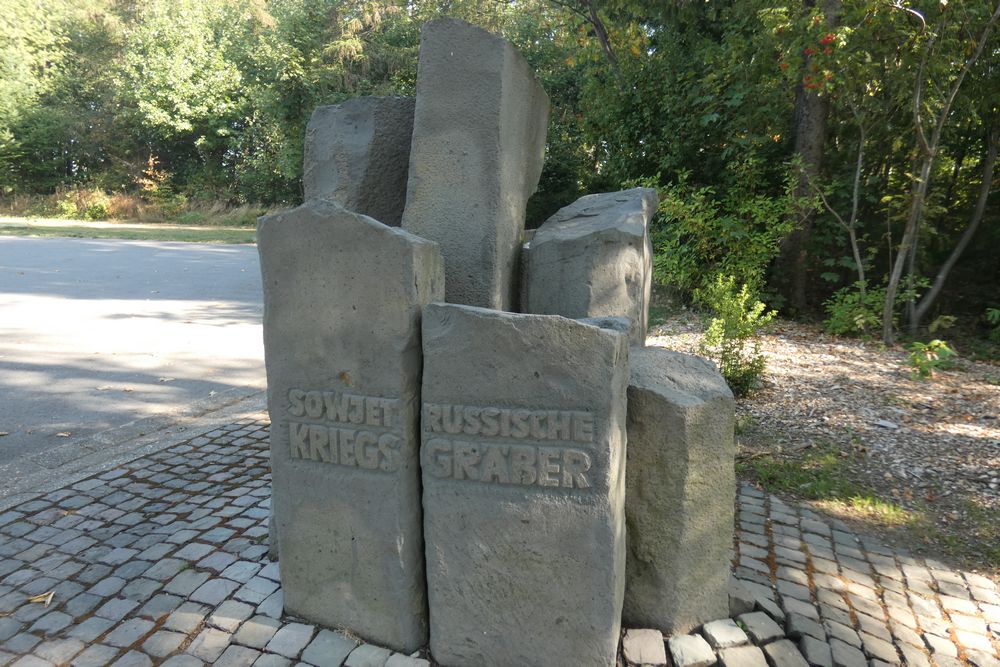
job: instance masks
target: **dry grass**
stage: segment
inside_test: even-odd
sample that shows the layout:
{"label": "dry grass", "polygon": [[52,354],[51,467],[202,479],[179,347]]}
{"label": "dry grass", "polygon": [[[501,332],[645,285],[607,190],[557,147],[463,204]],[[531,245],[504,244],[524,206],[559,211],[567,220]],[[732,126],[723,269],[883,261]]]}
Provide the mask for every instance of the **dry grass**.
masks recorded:
{"label": "dry grass", "polygon": [[16,195],[0,196],[0,215],[27,218],[54,218],[71,220],[111,221],[200,225],[218,227],[253,227],[257,217],[267,211],[259,205],[245,205],[233,206],[224,201],[189,199],[181,195],[159,196],[146,196],[135,193],[116,192],[111,194],[95,188],[60,189],[52,195]]}

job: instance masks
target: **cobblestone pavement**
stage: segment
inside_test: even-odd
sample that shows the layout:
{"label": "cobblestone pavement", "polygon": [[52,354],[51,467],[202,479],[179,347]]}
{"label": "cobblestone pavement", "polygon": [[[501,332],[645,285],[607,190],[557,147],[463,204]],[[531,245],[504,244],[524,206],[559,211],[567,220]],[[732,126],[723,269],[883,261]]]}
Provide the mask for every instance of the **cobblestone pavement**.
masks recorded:
{"label": "cobblestone pavement", "polygon": [[[89,665],[249,666],[324,665],[418,667],[430,664],[419,656],[404,656],[283,616],[277,566],[266,558],[269,487],[266,422],[246,419],[22,503],[0,515],[0,666]],[[635,633],[624,642],[627,655],[673,655],[677,665],[797,665],[836,665],[1000,665],[1000,599],[993,581],[904,554],[852,533],[844,526],[745,486],[741,488],[733,604],[740,624],[710,623],[697,635],[671,638],[665,647],[658,632]],[[29,599],[52,592],[50,603]]]}

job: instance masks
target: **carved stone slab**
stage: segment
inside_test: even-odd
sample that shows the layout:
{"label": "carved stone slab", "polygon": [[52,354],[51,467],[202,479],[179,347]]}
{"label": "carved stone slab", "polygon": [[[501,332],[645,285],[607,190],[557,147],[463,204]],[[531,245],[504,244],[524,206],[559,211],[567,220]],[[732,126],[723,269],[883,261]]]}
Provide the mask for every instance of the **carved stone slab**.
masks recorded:
{"label": "carved stone slab", "polygon": [[406,198],[406,187],[413,122],[414,99],[401,97],[359,97],[334,105],[317,107],[307,126],[304,149],[303,180],[305,199],[328,198],[338,203],[348,210],[365,214],[389,226],[399,226]]}
{"label": "carved stone slab", "polygon": [[443,267],[436,245],[327,201],[315,200],[289,211],[259,219],[258,240],[264,289],[264,336],[271,427],[272,503],[280,550],[280,570],[286,612],[323,625],[347,629],[375,643],[410,653],[426,643],[427,634],[426,607],[418,458],[419,374],[421,361],[420,311],[423,304],[443,297]]}
{"label": "carved stone slab", "polygon": [[716,367],[705,359],[660,348],[632,348],[631,353],[631,377],[628,395],[627,499],[628,544],[627,584],[623,620],[628,627],[655,628],[669,634],[687,633],[706,622],[729,615],[727,586],[730,568],[735,493],[734,398]]}
{"label": "carved stone slab", "polygon": [[617,651],[624,580],[624,485],[625,407],[629,352],[626,334],[554,316],[523,315],[458,305],[430,304],[423,315],[424,366],[421,456],[432,655],[441,665],[613,666]]}
{"label": "carved stone slab", "polygon": [[625,191],[585,196],[554,214],[536,231],[523,256],[522,307],[523,312],[564,315],[573,318],[624,316],[632,321],[630,338],[633,345],[643,345],[645,340],[652,275],[652,249],[647,227],[657,208],[658,197],[655,189],[635,188]]}
{"label": "carved stone slab", "polygon": [[440,244],[445,263],[448,302],[512,311],[516,298],[517,263],[527,200],[537,187],[544,156],[549,101],[526,61],[503,39],[454,18],[429,21],[422,28],[407,198],[402,227]]}

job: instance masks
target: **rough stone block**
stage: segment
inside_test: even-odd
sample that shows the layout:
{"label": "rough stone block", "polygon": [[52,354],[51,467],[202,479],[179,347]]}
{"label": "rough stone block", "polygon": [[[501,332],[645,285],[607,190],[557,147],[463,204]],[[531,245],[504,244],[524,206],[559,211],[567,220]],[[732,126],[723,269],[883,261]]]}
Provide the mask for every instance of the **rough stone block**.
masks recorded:
{"label": "rough stone block", "polygon": [[761,649],[755,646],[737,646],[723,649],[719,651],[719,667],[768,667],[768,663]]}
{"label": "rough stone block", "polygon": [[652,275],[652,249],[647,227],[657,208],[658,198],[655,189],[635,188],[627,191],[588,195],[559,210],[537,230],[523,257],[522,311],[532,313],[557,314],[573,318],[624,316],[630,320],[630,338],[633,345],[643,346],[646,334]]}
{"label": "rough stone block", "polygon": [[736,625],[732,619],[721,619],[704,624],[700,632],[707,640],[713,648],[720,649],[729,648],[749,643],[749,640],[744,631]]}
{"label": "rough stone block", "polygon": [[752,640],[758,644],[764,644],[784,637],[784,633],[781,627],[776,624],[768,615],[763,612],[753,612],[739,617],[739,620]]}
{"label": "rough stone block", "polygon": [[628,394],[628,449],[626,509],[628,536],[627,582],[623,618],[626,625],[657,628],[667,634],[685,633],[705,622],[729,615],[729,570],[735,496],[734,397],[713,364],[702,358],[658,348],[631,348],[631,376]]}
{"label": "rough stone block", "polygon": [[708,643],[700,635],[675,635],[668,640],[668,645],[675,667],[707,667],[716,664],[716,655]]}
{"label": "rough stone block", "polygon": [[413,127],[414,99],[401,97],[359,97],[335,105],[318,107],[313,113],[307,127],[304,147],[303,180],[305,200],[324,198],[337,202],[347,210],[367,215],[389,226],[400,226],[406,197],[406,187]]}
{"label": "rough stone block", "polygon": [[625,632],[622,642],[622,652],[626,662],[642,665],[663,665],[667,663],[664,640],[661,632],[654,629],[630,629]]}
{"label": "rough stone block", "polygon": [[549,100],[526,62],[507,41],[457,19],[441,19],[426,23],[422,28],[407,196],[402,227],[439,244],[445,263],[448,302],[513,311],[526,201],[536,188],[543,164]]}
{"label": "rough stone block", "polygon": [[324,625],[349,629],[361,637],[401,650],[414,650],[426,642],[426,609],[421,530],[417,425],[419,404],[420,312],[422,305],[443,296],[443,268],[436,245],[324,200],[313,200],[291,211],[262,218],[257,229],[264,288],[264,336],[271,432],[272,499],[280,551],[280,571],[286,612]]}
{"label": "rough stone block", "polygon": [[769,663],[775,667],[810,667],[808,663],[803,657],[793,642],[787,639],[784,639],[765,645],[764,650],[767,655]]}
{"label": "rough stone block", "polygon": [[559,317],[515,314],[465,306],[434,304],[425,307],[423,318],[424,369],[421,453],[432,655],[442,665],[612,665],[617,652],[624,579],[624,489],[625,401],[629,353],[626,335]]}

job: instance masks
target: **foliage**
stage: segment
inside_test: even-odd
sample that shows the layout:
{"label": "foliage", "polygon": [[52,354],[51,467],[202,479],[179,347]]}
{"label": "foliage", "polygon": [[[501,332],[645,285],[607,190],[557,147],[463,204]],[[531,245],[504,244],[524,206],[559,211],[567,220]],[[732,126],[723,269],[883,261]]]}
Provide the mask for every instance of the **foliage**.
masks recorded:
{"label": "foliage", "polygon": [[885,287],[870,287],[866,281],[858,281],[849,287],[844,287],[833,294],[824,304],[828,317],[824,324],[827,332],[836,335],[858,335],[867,336],[878,330],[881,325],[881,311],[885,296]]}
{"label": "foliage", "polygon": [[[8,210],[18,197],[101,190],[110,216],[149,216],[198,211],[206,200],[233,206],[292,206],[300,202],[304,130],[314,108],[360,95],[414,95],[420,25],[443,14],[467,20],[509,38],[537,73],[551,101],[546,160],[538,191],[528,203],[529,227],[583,194],[642,184],[659,188],[661,212],[653,227],[657,278],[689,297],[719,272],[759,290],[792,272],[806,282],[804,314],[819,314],[830,298],[842,308],[856,278],[884,286],[894,265],[904,267],[895,318],[907,325],[917,288],[950,258],[975,207],[982,168],[1000,118],[1000,36],[982,32],[999,1],[853,0],[831,3],[750,0],[695,3],[657,0],[525,0],[514,3],[467,0],[147,0],[140,3],[112,0],[7,0],[0,18],[0,206]],[[965,299],[941,298],[949,306],[926,314],[979,317],[992,302],[1000,276],[993,250],[1000,241],[1000,226],[983,223],[951,275]],[[823,209],[804,197],[790,166],[798,155],[803,100],[823,101],[825,125],[819,135],[812,193],[823,192]],[[144,186],[151,155],[166,179],[156,191]],[[937,143],[925,174],[921,136]],[[984,221],[997,219],[996,196],[987,199]],[[962,73],[986,33],[982,56]],[[811,229],[797,257],[789,248]],[[946,121],[935,136],[935,118]]]}
{"label": "foliage", "polygon": [[731,276],[719,275],[696,292],[697,301],[711,310],[700,351],[718,364],[721,373],[734,393],[739,396],[748,394],[758,385],[765,370],[766,360],[760,349],[759,334],[762,328],[776,316],[776,311],[768,311],[764,303],[759,301],[745,282],[738,287],[735,279]]}
{"label": "foliage", "polygon": [[907,348],[910,352],[908,356],[908,365],[912,368],[911,377],[915,379],[927,379],[933,377],[935,370],[948,368],[951,363],[951,358],[957,353],[944,341],[937,338],[927,343],[916,341],[912,342]]}
{"label": "foliage", "polygon": [[788,215],[792,205],[791,180],[786,181],[786,192],[777,197],[766,194],[760,183],[754,181],[760,169],[752,160],[728,165],[734,185],[720,196],[713,187],[696,186],[689,183],[690,172],[681,172],[677,183],[660,189],[659,220],[652,234],[655,247],[654,274],[657,280],[688,294],[703,286],[706,275],[724,274],[732,277],[738,282],[758,287],[762,282],[767,268],[777,255],[780,243],[793,226]]}
{"label": "foliage", "polygon": [[990,339],[996,342],[1000,343],[1000,308],[987,308],[985,315],[986,320],[993,328],[989,335]]}

